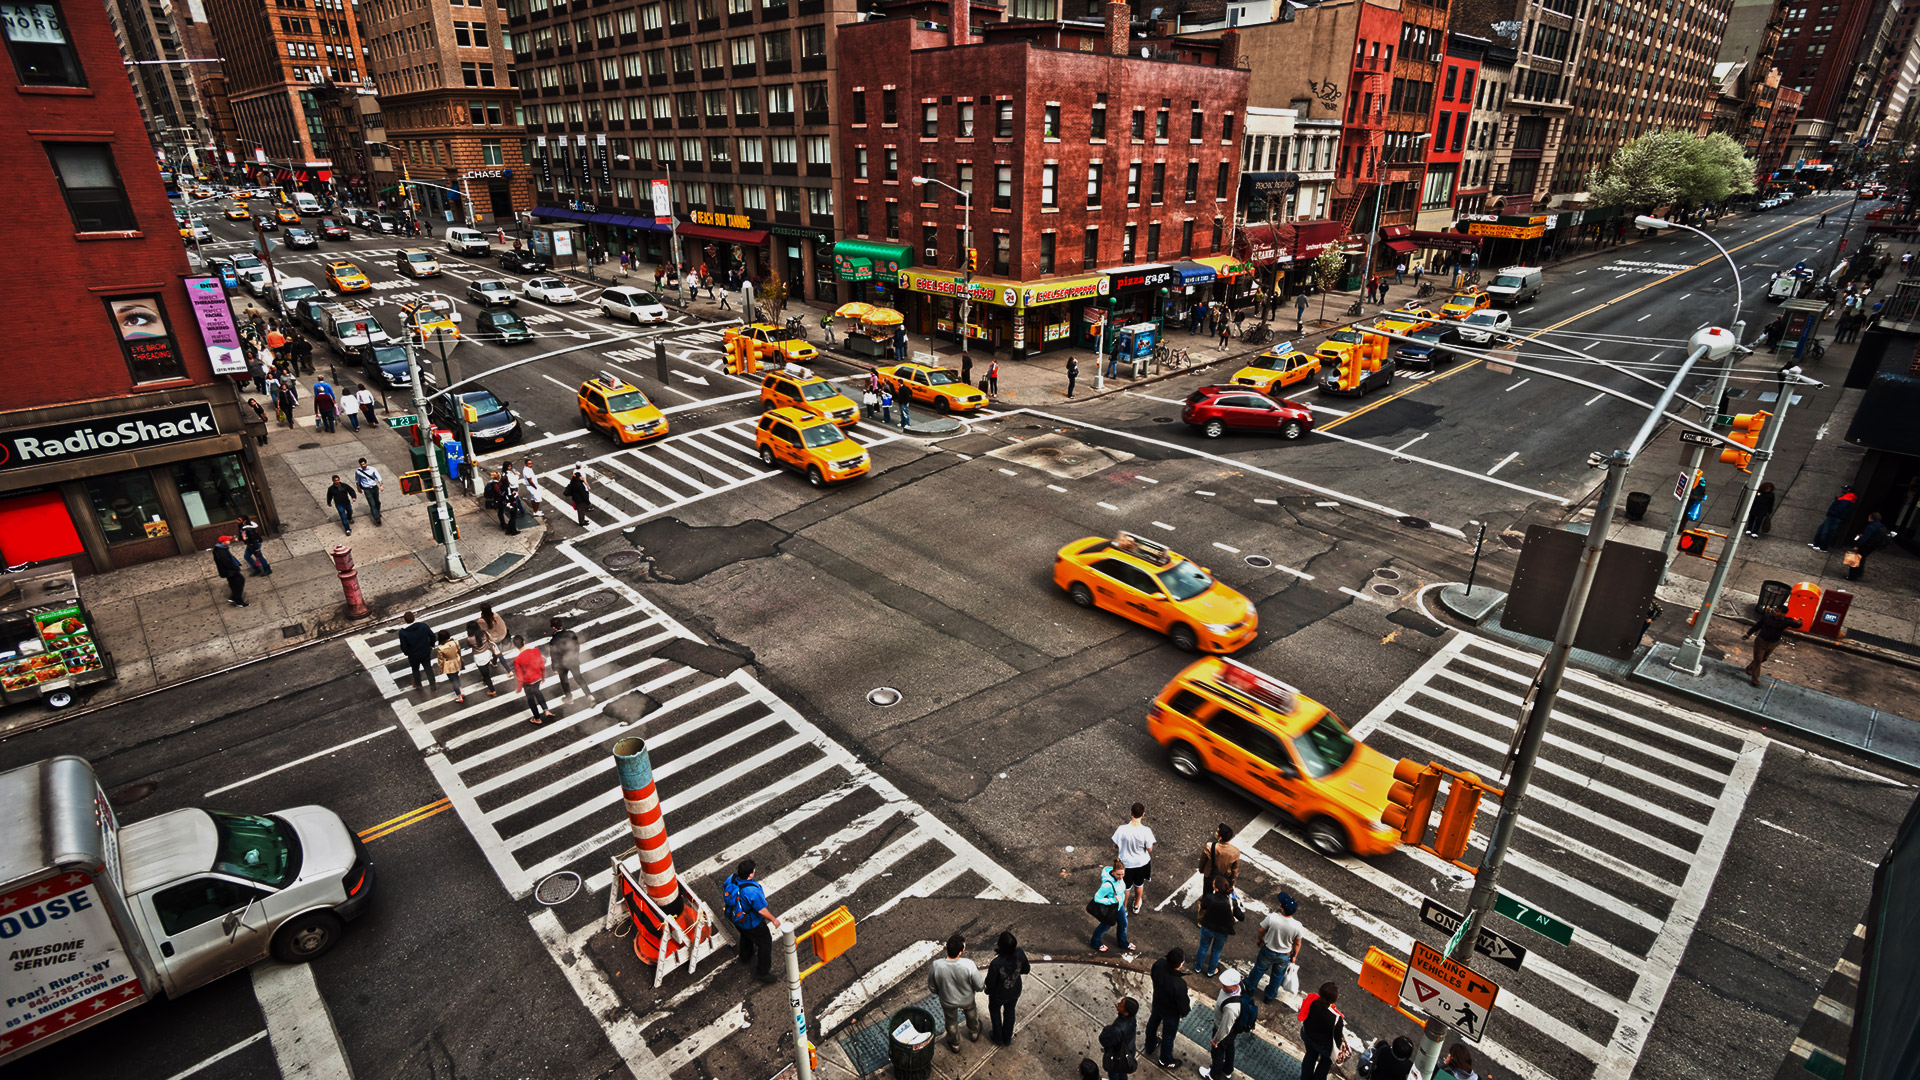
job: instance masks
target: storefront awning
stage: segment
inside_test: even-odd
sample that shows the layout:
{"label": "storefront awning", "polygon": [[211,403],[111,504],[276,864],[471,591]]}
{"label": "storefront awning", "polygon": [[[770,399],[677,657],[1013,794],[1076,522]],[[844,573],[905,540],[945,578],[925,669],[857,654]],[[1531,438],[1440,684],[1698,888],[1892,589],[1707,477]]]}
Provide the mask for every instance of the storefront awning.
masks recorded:
{"label": "storefront awning", "polygon": [[899,277],[900,288],[928,295],[959,297],[964,293],[973,301],[1012,308],[1020,305],[1022,287],[1019,282],[977,277],[964,283],[959,275],[953,273],[901,270]]}
{"label": "storefront awning", "polygon": [[1045,281],[1024,286],[1021,291],[1021,307],[1029,309],[1069,301],[1095,298],[1106,295],[1110,286],[1110,279],[1103,275],[1096,275]]}
{"label": "storefront awning", "polygon": [[1236,239],[1234,251],[1249,264],[1262,266],[1291,261],[1290,250],[1293,244],[1294,226],[1285,224],[1258,224],[1242,227]]}
{"label": "storefront awning", "polygon": [[1402,240],[1408,237],[1412,231],[1410,227],[1405,225],[1385,225],[1381,227],[1381,237],[1387,241]]}
{"label": "storefront awning", "polygon": [[1387,239],[1382,242],[1389,249],[1399,254],[1410,254],[1416,249],[1416,245],[1413,241],[1404,239]]}
{"label": "storefront awning", "polygon": [[1185,286],[1209,283],[1215,279],[1217,274],[1214,268],[1192,260],[1176,263],[1173,267],[1179,284]]}
{"label": "storefront awning", "polygon": [[832,245],[833,254],[867,258],[877,265],[892,262],[902,266],[913,265],[913,250],[905,245],[856,240],[839,240]]}
{"label": "storefront awning", "polygon": [[764,229],[755,229],[745,230],[695,224],[682,223],[678,228],[678,234],[683,237],[713,240],[750,246],[759,246],[767,242],[770,233]]}
{"label": "storefront awning", "polygon": [[1342,222],[1330,220],[1321,220],[1294,224],[1294,245],[1292,253],[1295,259],[1310,260],[1338,241],[1345,229]]}
{"label": "storefront awning", "polygon": [[1213,269],[1217,277],[1224,280],[1228,280],[1252,273],[1252,265],[1230,256],[1218,255],[1196,258],[1193,262]]}
{"label": "storefront awning", "polygon": [[853,282],[871,281],[874,276],[872,260],[868,258],[847,255],[836,252],[833,258],[833,265],[842,280]]}
{"label": "storefront awning", "polygon": [[537,217],[555,220],[576,221],[583,221],[587,219],[588,215],[566,208],[538,206],[531,212]]}
{"label": "storefront awning", "polygon": [[1450,232],[1436,231],[1414,231],[1411,236],[1414,243],[1418,248],[1466,253],[1478,251],[1481,246],[1481,241],[1479,237]]}

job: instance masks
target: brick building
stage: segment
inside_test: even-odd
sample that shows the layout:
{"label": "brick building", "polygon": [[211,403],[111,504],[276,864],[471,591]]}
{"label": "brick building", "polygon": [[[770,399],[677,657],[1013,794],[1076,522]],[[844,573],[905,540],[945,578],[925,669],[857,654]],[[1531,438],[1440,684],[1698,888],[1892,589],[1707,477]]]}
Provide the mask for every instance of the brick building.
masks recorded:
{"label": "brick building", "polygon": [[[187,66],[195,83],[202,110],[202,122],[207,135],[205,146],[216,176],[238,178],[238,163],[247,155],[236,125],[227,91],[227,80],[223,65],[219,63],[196,63]],[[197,59],[218,58],[218,47],[207,22],[195,19],[191,5],[180,3],[173,8],[176,25],[186,57]]]}
{"label": "brick building", "polygon": [[1409,233],[1390,237],[1385,242],[1397,255],[1435,266],[1434,254],[1462,254],[1478,249],[1477,241],[1454,231],[1457,198],[1465,180],[1463,173],[1471,140],[1479,135],[1472,117],[1480,90],[1482,62],[1491,43],[1483,39],[1454,34],[1448,36],[1438,88],[1434,95],[1429,144],[1418,219]]}
{"label": "brick building", "polygon": [[1487,206],[1511,214],[1526,214],[1548,205],[1556,174],[1567,184],[1590,173],[1588,165],[1564,171],[1560,159],[1572,95],[1577,85],[1576,67],[1590,52],[1585,22],[1596,5],[1577,0],[1455,0],[1451,25],[1452,31],[1486,39],[1514,50],[1514,65],[1489,87],[1498,91],[1497,118],[1493,123],[1491,178],[1488,182]]}
{"label": "brick building", "polygon": [[[533,209],[533,186],[522,157],[521,93],[507,38],[505,13],[497,0],[363,0],[369,73],[378,89],[382,129],[395,166],[412,182],[412,203],[427,221],[485,224],[514,221],[514,212]],[[374,194],[392,203],[391,178],[385,178]]]}
{"label": "brick building", "polygon": [[343,111],[328,109],[317,91],[329,82],[348,87],[360,85],[366,76],[361,3],[344,0],[205,0],[206,17],[223,60],[228,97],[243,150],[241,156],[275,164],[283,180],[317,192],[332,181],[333,156],[349,143],[349,133],[336,125]]}
{"label": "brick building", "polygon": [[1485,212],[1492,194],[1492,180],[1497,156],[1496,145],[1504,104],[1513,73],[1516,56],[1511,48],[1498,42],[1489,42],[1481,52],[1467,120],[1467,135],[1462,150],[1454,208],[1456,215]]}
{"label": "brick building", "polygon": [[[913,332],[956,336],[961,292],[971,298],[968,335],[1019,358],[1052,350],[1091,346],[1103,313],[1117,325],[1163,316],[1248,276],[1229,254],[1249,75],[1238,67],[1237,34],[1214,41],[1133,38],[1129,7],[1112,2],[1101,20],[971,22],[979,6],[908,5],[898,17],[844,27],[839,38],[844,72],[839,95],[843,233],[834,255],[862,297],[901,309]],[[960,197],[943,184],[976,194],[969,214]],[[978,273],[965,274],[968,247],[978,252]]]}
{"label": "brick building", "polygon": [[200,327],[206,314],[217,344],[237,344],[218,279],[193,278],[103,6],[93,0],[58,0],[59,21],[31,38],[8,40],[13,106],[0,121],[0,178],[12,202],[10,242],[33,258],[32,311],[10,326],[12,354],[34,362],[15,363],[0,386],[0,557],[9,563],[71,557],[82,570],[98,570],[200,551],[242,512],[272,521],[273,509],[232,381],[215,372]]}

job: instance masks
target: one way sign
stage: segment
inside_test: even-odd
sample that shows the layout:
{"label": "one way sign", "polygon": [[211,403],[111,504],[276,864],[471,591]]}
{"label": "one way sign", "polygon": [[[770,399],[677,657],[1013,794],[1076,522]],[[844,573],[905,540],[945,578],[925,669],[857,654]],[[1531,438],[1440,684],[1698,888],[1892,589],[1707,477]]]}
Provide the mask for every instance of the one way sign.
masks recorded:
{"label": "one way sign", "polygon": [[1444,1021],[1469,1040],[1478,1043],[1484,1036],[1486,1024],[1499,988],[1466,967],[1444,957],[1439,951],[1417,940],[1413,945],[1409,966],[1400,989],[1400,1000],[1403,1005]]}
{"label": "one way sign", "polygon": [[[1474,944],[1474,951],[1513,970],[1519,970],[1527,954],[1526,948],[1482,926]],[[1458,933],[1465,916],[1424,897],[1420,917],[1423,922],[1450,935]]]}

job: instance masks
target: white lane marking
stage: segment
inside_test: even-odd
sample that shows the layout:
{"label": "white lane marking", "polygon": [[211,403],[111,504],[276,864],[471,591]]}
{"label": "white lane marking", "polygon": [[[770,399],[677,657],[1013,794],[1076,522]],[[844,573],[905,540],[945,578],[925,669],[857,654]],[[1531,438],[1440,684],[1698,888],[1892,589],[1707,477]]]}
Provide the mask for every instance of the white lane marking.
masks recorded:
{"label": "white lane marking", "polygon": [[1124,392],[1128,395],[1164,403],[1175,405],[1185,405],[1184,401],[1177,399],[1171,399],[1129,390]]}
{"label": "white lane marking", "polygon": [[1315,507],[1326,508],[1336,507],[1340,505],[1339,501],[1320,501],[1315,503]]}
{"label": "white lane marking", "polygon": [[1585,291],[1586,287],[1583,286],[1570,290],[1569,295],[1576,295],[1581,292]]}
{"label": "white lane marking", "polygon": [[1192,493],[1199,496],[1212,497],[1216,495],[1216,492],[1204,490],[1196,490]]}
{"label": "white lane marking", "polygon": [[310,1080],[352,1080],[352,1071],[326,1002],[319,993],[310,964],[284,964],[270,960],[254,964],[250,970],[254,990],[266,1024],[266,1033],[282,1076]]}
{"label": "white lane marking", "polygon": [[[669,1074],[646,1044],[643,1028],[634,1012],[611,987],[598,965],[580,951],[575,943],[570,941],[553,910],[543,909],[530,916],[532,927],[589,1013],[597,1019],[614,1050],[622,1059],[637,1080],[668,1080]],[[584,928],[587,936],[599,929],[601,923],[597,920]]]}
{"label": "white lane marking", "polygon": [[818,1013],[814,1024],[822,1034],[834,1032],[844,1022],[865,1009],[867,1005],[922,969],[932,960],[943,955],[943,942],[921,939],[861,974],[853,984],[832,999]]}
{"label": "white lane marking", "polygon": [[[1760,824],[1790,836],[1810,846],[1829,847],[1832,846],[1765,819],[1754,819]],[[1877,868],[1879,863],[1853,854],[1849,852],[1840,852],[1847,857],[1866,866]]]}
{"label": "white lane marking", "polygon": [[[530,442],[524,442],[512,447],[479,456],[477,461],[484,462],[502,457],[510,457],[539,447],[572,440],[590,433],[590,429],[580,428],[571,431],[553,434]],[[577,392],[577,388],[570,388],[570,392]]]}
{"label": "white lane marking", "polygon": [[1241,553],[1241,549],[1219,542],[1214,542],[1212,546],[1223,551],[1233,554],[1237,554]]}
{"label": "white lane marking", "polygon": [[660,410],[664,414],[671,414],[688,411],[709,405],[725,404],[759,397],[758,389],[744,392],[700,400],[691,404],[671,406]]}
{"label": "white lane marking", "polygon": [[264,1030],[208,1057],[166,1079],[168,1080],[182,1080],[266,1038],[267,1034]]}
{"label": "white lane marking", "polygon": [[1646,320],[1651,317],[1652,313],[1643,314],[1636,322],[1642,322]]}
{"label": "white lane marking", "polygon": [[1520,380],[1514,384],[1506,388],[1505,392],[1511,392],[1530,381],[1530,377],[1527,377]]}
{"label": "white lane marking", "polygon": [[1175,527],[1169,524],[1155,520],[1151,522],[1151,524],[1165,531],[1175,531]]}
{"label": "white lane marking", "polygon": [[957,452],[954,453],[956,457],[963,461],[972,461],[974,456]]}
{"label": "white lane marking", "polygon": [[1513,452],[1502,459],[1487,471],[1487,475],[1491,476],[1499,471],[1505,465],[1509,463],[1518,456],[1518,452]]}
{"label": "white lane marking", "polygon": [[1066,493],[1068,489],[1059,485],[1049,484],[1045,486],[1050,490],[1061,493]]}
{"label": "white lane marking", "polygon": [[1119,511],[1120,508],[1109,503],[1105,502],[1098,502],[1096,505],[1102,508],[1114,511]]}
{"label": "white lane marking", "polygon": [[745,1004],[741,1002],[711,1023],[672,1046],[659,1057],[659,1066],[669,1074],[689,1064],[731,1035],[751,1026]]}
{"label": "white lane marking", "polygon": [[1464,531],[1448,526],[1433,523],[1429,523],[1429,528],[1460,539],[1464,539],[1465,535]]}
{"label": "white lane marking", "polygon": [[1253,500],[1256,504],[1273,506],[1278,504],[1277,500],[1260,498],[1256,498]]}
{"label": "white lane marking", "polygon": [[1409,454],[1400,454],[1391,449],[1341,435],[1335,432],[1319,432],[1320,435],[1387,455],[1401,457],[1419,464],[1503,487],[1540,498],[1551,499],[1563,506],[1568,505],[1568,500],[1549,493],[1482,474],[1477,474],[1463,468],[1435,460]]}
{"label": "white lane marking", "polygon": [[235,789],[317,759],[368,741],[381,735],[398,730],[398,725],[392,725],[302,757],[205,793],[206,799]]}
{"label": "white lane marking", "polygon": [[1602,342],[1598,341],[1594,341],[1589,344],[1588,349],[1591,350],[1599,348]]}
{"label": "white lane marking", "polygon": [[1015,471],[1003,468],[1000,468],[996,470],[1004,475],[1012,477],[1020,475]]}
{"label": "white lane marking", "polygon": [[1397,447],[1393,450],[1396,454],[1405,450],[1409,447],[1428,437],[1429,433],[1424,432],[1419,435]]}
{"label": "white lane marking", "polygon": [[576,385],[565,382],[543,372],[541,377],[561,388],[568,393],[577,394],[579,389]]}
{"label": "white lane marking", "polygon": [[1692,293],[1688,292],[1690,293],[1684,294],[1677,299],[1683,301],[1691,297]]}
{"label": "white lane marking", "polygon": [[1386,602],[1377,597],[1366,594],[1345,586],[1338,587],[1339,591],[1360,600],[1372,603],[1381,604],[1385,604]]}
{"label": "white lane marking", "polygon": [[1289,567],[1283,564],[1274,563],[1274,568],[1294,576],[1302,580],[1309,581],[1315,580],[1315,575]]}
{"label": "white lane marking", "polygon": [[1134,477],[1138,480],[1150,484],[1157,484],[1161,481],[1142,475]]}
{"label": "white lane marking", "polygon": [[1576,272],[1575,277],[1589,272],[1588,270],[1582,270]]}
{"label": "white lane marking", "polygon": [[1584,406],[1589,406],[1606,396],[1603,392],[1595,395],[1591,398],[1584,402]]}

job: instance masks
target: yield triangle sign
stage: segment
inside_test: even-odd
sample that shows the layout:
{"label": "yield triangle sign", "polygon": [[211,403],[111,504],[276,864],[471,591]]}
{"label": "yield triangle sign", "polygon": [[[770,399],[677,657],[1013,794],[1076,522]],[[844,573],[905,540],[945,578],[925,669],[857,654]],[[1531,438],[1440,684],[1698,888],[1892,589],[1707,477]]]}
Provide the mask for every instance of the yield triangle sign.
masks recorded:
{"label": "yield triangle sign", "polygon": [[1439,994],[1439,989],[1428,984],[1417,978],[1409,978],[1419,1002],[1423,1004]]}

